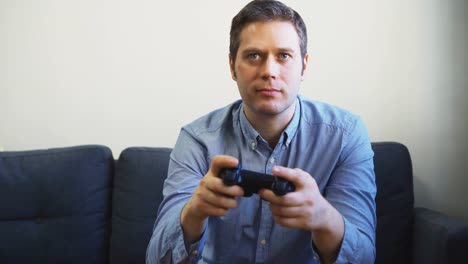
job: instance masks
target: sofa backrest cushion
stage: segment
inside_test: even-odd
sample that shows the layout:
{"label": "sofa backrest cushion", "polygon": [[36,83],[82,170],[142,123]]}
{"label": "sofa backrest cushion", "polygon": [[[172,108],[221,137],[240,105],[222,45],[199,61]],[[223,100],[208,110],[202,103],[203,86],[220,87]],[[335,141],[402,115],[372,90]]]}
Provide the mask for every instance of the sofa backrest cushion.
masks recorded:
{"label": "sofa backrest cushion", "polygon": [[377,193],[376,199],[377,209],[376,252],[376,263],[380,264],[385,263],[410,263],[412,258],[412,232],[414,200],[413,189],[413,179],[411,159],[408,149],[403,144],[392,142],[371,143],[374,151],[374,164],[376,177]]}
{"label": "sofa backrest cushion", "polygon": [[114,183],[112,219],[112,231],[110,249],[110,263],[145,263],[146,249],[152,234],[153,227],[157,214],[158,207],[163,198],[162,193],[163,183],[167,176],[167,171],[171,149],[167,148],[132,147],[126,149],[121,153],[117,162]]}
{"label": "sofa backrest cushion", "polygon": [[5,152],[0,152],[0,263],[106,263],[107,259],[110,215],[111,184],[113,173],[113,157],[109,148],[102,146],[79,146],[44,150]]}

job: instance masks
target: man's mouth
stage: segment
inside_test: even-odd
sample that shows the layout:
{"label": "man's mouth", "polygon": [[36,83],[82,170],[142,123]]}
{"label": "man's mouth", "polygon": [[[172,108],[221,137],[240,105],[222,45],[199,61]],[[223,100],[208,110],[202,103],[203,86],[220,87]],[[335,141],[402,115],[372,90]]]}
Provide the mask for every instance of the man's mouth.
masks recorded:
{"label": "man's mouth", "polygon": [[279,89],[271,88],[259,88],[261,89],[257,89],[257,93],[258,93],[265,96],[275,96],[279,94],[280,92],[280,90]]}

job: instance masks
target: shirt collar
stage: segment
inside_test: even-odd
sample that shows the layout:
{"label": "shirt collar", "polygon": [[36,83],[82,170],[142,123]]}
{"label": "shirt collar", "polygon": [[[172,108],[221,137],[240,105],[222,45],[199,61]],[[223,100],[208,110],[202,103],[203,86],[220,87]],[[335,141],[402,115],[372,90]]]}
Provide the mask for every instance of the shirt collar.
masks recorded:
{"label": "shirt collar", "polygon": [[292,119],[286,128],[284,132],[284,139],[283,139],[286,146],[290,146],[289,145],[296,133],[298,129],[301,117],[301,101],[299,95],[296,100],[296,103],[295,112]]}

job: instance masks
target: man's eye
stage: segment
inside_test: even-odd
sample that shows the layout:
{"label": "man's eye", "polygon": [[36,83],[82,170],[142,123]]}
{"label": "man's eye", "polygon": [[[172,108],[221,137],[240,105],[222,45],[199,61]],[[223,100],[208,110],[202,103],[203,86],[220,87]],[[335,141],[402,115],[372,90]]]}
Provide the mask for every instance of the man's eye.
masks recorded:
{"label": "man's eye", "polygon": [[284,53],[282,53],[279,55],[280,59],[285,60],[291,57],[289,56],[291,55]]}
{"label": "man's eye", "polygon": [[258,59],[259,58],[259,54],[255,53],[251,53],[247,55],[248,58],[254,60]]}

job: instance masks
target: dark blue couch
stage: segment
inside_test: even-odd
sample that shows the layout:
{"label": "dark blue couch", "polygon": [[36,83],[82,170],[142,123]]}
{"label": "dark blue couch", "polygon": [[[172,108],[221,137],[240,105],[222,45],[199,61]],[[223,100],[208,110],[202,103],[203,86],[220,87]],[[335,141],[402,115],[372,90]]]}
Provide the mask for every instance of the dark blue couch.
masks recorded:
{"label": "dark blue couch", "polygon": [[[0,263],[144,263],[146,247],[152,233],[153,225],[162,196],[162,186],[167,173],[167,166],[171,149],[165,148],[134,147],[124,150],[116,162],[108,147],[93,145],[41,150],[10,152],[0,152]],[[377,229],[377,263],[459,263],[467,258],[461,254],[468,246],[468,224],[436,212],[421,208],[413,208],[413,186],[411,161],[407,147],[397,143],[373,143],[377,188],[378,186],[377,205],[378,224]]]}

